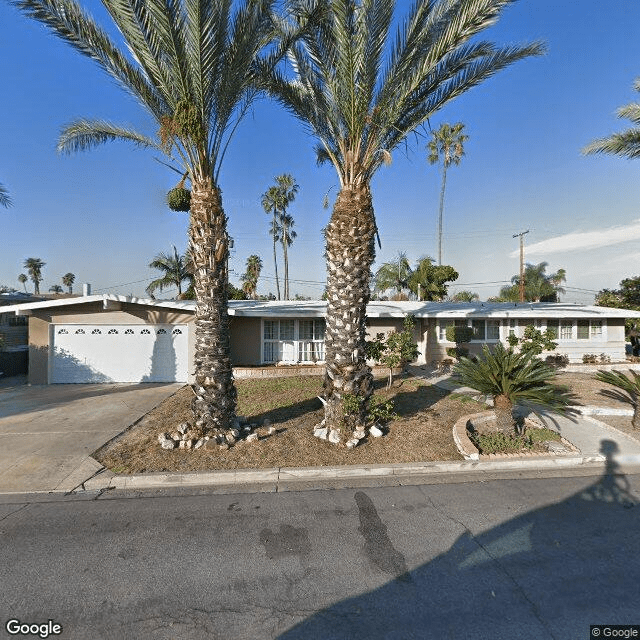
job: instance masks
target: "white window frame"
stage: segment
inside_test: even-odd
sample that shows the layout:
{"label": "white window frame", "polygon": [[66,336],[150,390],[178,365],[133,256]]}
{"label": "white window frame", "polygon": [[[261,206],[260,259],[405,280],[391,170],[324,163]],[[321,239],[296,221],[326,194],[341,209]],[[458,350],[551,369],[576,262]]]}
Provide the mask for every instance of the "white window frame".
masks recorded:
{"label": "white window frame", "polygon": [[[325,318],[261,318],[261,336],[260,341],[261,349],[260,358],[261,364],[274,364],[282,361],[283,343],[292,343],[294,358],[283,362],[289,364],[319,364],[324,362],[325,352],[325,334],[326,326],[322,331],[316,330],[316,323],[325,322]],[[313,322],[313,338],[301,338],[300,322]],[[291,338],[281,338],[280,322],[293,323],[293,333]],[[265,325],[269,322],[277,323],[277,338],[265,338]],[[277,345],[277,359],[267,360],[265,356],[267,344]],[[315,360],[311,359],[307,360],[301,358],[301,356],[316,352],[319,357]],[[323,337],[317,338],[317,334]]]}
{"label": "white window frame", "polygon": [[[607,323],[605,318],[547,318],[545,319],[536,319],[533,324],[535,328],[542,332],[546,331],[549,327],[549,320],[557,321],[557,328],[558,332],[557,337],[553,338],[554,341],[563,343],[574,342],[584,344],[590,341],[597,342],[607,342]],[[578,338],[578,321],[583,321],[588,322],[588,337],[584,338]],[[565,327],[565,337],[562,337],[562,328]]]}
{"label": "white window frame", "polygon": [[[446,328],[449,326],[456,326],[456,322],[461,324],[457,326],[466,326],[473,329],[473,322],[484,322],[484,339],[472,339],[470,343],[480,344],[487,343],[498,343],[501,339],[500,320],[495,318],[457,318],[455,319],[438,319],[436,326],[436,335],[438,343],[455,344],[455,342],[448,341],[446,337]],[[496,323],[498,327],[498,338],[488,338],[488,323]]]}

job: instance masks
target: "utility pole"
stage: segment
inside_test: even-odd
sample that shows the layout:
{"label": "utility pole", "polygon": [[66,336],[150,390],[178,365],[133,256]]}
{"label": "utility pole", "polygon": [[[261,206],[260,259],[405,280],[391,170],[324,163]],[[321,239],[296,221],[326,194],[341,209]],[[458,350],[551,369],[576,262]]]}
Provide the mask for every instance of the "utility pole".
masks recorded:
{"label": "utility pole", "polygon": [[524,267],[524,241],[523,236],[530,232],[528,230],[515,235],[514,233],[513,238],[520,237],[520,268],[519,291],[519,301],[524,303],[525,299],[525,290]]}

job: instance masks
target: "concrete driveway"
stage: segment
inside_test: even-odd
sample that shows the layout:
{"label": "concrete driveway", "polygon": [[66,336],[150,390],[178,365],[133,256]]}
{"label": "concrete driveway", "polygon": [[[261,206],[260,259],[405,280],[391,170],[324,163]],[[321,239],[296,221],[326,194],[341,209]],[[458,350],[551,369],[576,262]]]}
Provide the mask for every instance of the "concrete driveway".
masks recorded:
{"label": "concrete driveway", "polygon": [[71,491],[103,467],[89,456],[95,450],[128,427],[182,387],[182,384],[130,384],[26,385],[23,377],[3,380],[0,386],[0,493]]}

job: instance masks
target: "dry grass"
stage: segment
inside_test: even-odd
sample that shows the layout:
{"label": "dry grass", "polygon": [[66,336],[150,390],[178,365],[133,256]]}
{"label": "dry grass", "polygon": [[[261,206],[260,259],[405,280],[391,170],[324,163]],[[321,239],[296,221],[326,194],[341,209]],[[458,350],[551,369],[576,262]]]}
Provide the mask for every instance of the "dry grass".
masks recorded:
{"label": "dry grass", "polygon": [[398,419],[391,421],[386,437],[376,439],[369,437],[353,450],[337,447],[312,436],[313,427],[323,418],[322,405],[316,396],[321,393],[321,377],[282,378],[237,381],[238,397],[238,413],[247,416],[250,422],[260,424],[267,418],[276,428],[276,434],[266,437],[266,429],[259,429],[260,439],[253,443],[240,442],[227,451],[214,446],[191,451],[177,450],[167,451],[160,448],[157,439],[159,433],[173,430],[179,423],[188,419],[192,391],[185,387],[148,414],[142,421],[94,454],[97,460],[117,473],[138,473],[158,471],[189,471],[223,469],[320,466],[413,462],[462,459],[452,439],[452,426],[460,416],[482,410],[484,406],[464,396],[449,393],[423,381],[411,378],[403,380],[390,391],[385,391],[383,381],[377,381],[376,395],[382,398],[393,398]]}

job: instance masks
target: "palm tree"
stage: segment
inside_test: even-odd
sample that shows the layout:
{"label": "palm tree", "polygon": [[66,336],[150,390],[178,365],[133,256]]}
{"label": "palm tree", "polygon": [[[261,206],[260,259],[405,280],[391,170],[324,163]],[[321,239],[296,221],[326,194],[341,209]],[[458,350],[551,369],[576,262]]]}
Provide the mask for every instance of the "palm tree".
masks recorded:
{"label": "palm tree", "polygon": [[273,254],[277,295],[277,300],[281,299],[278,271],[276,245],[280,239],[281,229],[279,222],[279,215],[281,198],[281,194],[276,186],[272,186],[262,195],[262,205],[265,211],[268,215],[272,215],[271,225],[269,231],[273,241]]}
{"label": "palm tree", "polygon": [[242,289],[246,295],[253,299],[257,299],[257,285],[263,265],[260,257],[254,254],[248,257],[246,263],[246,272],[241,277],[241,281],[244,283]]}
{"label": "palm tree", "polygon": [[12,201],[5,187],[0,183],[0,206],[7,208],[12,205]]}
{"label": "palm tree", "polygon": [[[371,267],[375,256],[374,240],[377,230],[370,187],[374,174],[406,137],[452,99],[516,61],[543,52],[540,44],[498,47],[488,42],[469,41],[494,22],[511,0],[436,0],[429,2],[417,0],[408,18],[392,31],[394,2],[390,0],[327,0],[325,17],[289,49],[294,75],[292,79],[279,70],[264,78],[264,88],[302,121],[318,140],[317,161],[331,163],[338,174],[340,188],[326,232],[327,290],[325,404],[325,422],[335,443],[351,436],[340,431],[345,413],[342,398],[354,394],[360,402],[355,424],[363,428],[373,387],[371,371],[365,362],[366,306],[370,296]],[[309,6],[309,0],[289,0],[293,17]]]}
{"label": "palm tree", "polygon": [[447,173],[448,168],[453,164],[458,165],[464,155],[464,143],[468,140],[468,136],[463,133],[464,124],[460,122],[452,126],[447,123],[443,123],[438,130],[432,131],[432,138],[427,147],[429,152],[428,163],[435,164],[441,162],[442,170],[442,180],[440,196],[438,223],[438,265],[442,265],[442,243],[444,203]]}
{"label": "palm tree", "polygon": [[26,282],[28,281],[28,277],[24,274],[19,274],[17,278],[19,282],[23,285],[26,294]]}
{"label": "palm tree", "polygon": [[448,282],[453,282],[459,277],[459,273],[452,267],[448,265],[434,265],[432,258],[427,256],[420,259],[409,279],[409,289],[418,296],[418,299],[428,301],[441,301],[445,299],[448,293]]}
{"label": "palm tree", "polygon": [[75,281],[75,276],[73,273],[69,272],[62,277],[62,282],[64,286],[68,287],[68,293],[72,295],[72,288]]}
{"label": "palm tree", "polygon": [[42,279],[42,268],[47,264],[39,258],[26,258],[23,265],[34,285],[34,294],[39,295],[40,291],[39,286]]}
{"label": "palm tree", "polygon": [[296,232],[292,230],[294,223],[293,217],[287,213],[287,208],[295,199],[299,186],[291,174],[283,174],[276,177],[277,187],[280,193],[280,204],[281,208],[280,213],[279,220],[281,232],[280,239],[283,249],[284,275],[284,300],[290,300],[288,269],[288,248],[297,236]]}
{"label": "palm tree", "polygon": [[455,366],[453,376],[456,382],[493,397],[496,425],[504,434],[517,428],[512,409],[517,405],[525,406],[538,415],[542,408],[562,414],[566,414],[574,397],[563,388],[551,384],[557,375],[556,369],[541,360],[531,351],[515,352],[498,342],[493,352],[484,344],[481,356],[472,360],[463,356]]}
{"label": "palm tree", "polygon": [[461,291],[457,292],[450,298],[454,302],[474,302],[479,301],[479,295],[474,292],[466,290]]}
{"label": "palm tree", "polygon": [[162,0],[104,0],[104,4],[126,46],[120,48],[75,0],[9,0],[29,16],[40,22],[79,52],[93,60],[139,103],[159,128],[158,137],[150,137],[131,128],[100,120],[81,119],[63,128],[57,149],[64,152],[87,150],[108,141],[121,140],[165,154],[183,176],[186,172],[191,186],[189,249],[194,265],[196,304],[195,333],[195,376],[193,408],[193,435],[222,435],[234,424],[236,403],[230,355],[228,307],[228,267],[229,239],[219,183],[221,169],[229,142],[258,92],[255,85],[258,70],[266,71],[278,63],[295,34],[278,28],[281,39],[278,47],[271,47],[277,24],[272,9],[274,0],[176,0],[168,3]]}
{"label": "palm tree", "polygon": [[189,267],[187,256],[179,254],[175,246],[173,246],[173,254],[159,253],[148,266],[163,272],[162,276],[154,280],[147,286],[146,290],[149,295],[153,296],[154,291],[158,289],[162,292],[163,288],[176,286],[178,291],[177,297],[182,296],[182,283],[192,277],[192,271]]}
{"label": "palm tree", "polygon": [[402,293],[402,289],[407,289],[409,280],[412,274],[412,270],[409,261],[405,252],[399,252],[395,260],[385,263],[376,271],[374,278],[374,291],[382,292],[388,289],[395,288],[398,295]]}
{"label": "palm tree", "polygon": [[[613,154],[632,159],[640,157],[640,128],[635,127],[619,133],[613,134],[605,138],[596,140],[588,145],[583,149],[583,153],[587,154],[604,153]],[[632,103],[618,109],[617,113],[618,117],[627,119],[636,125],[640,125],[640,103]],[[634,82],[634,89],[640,92],[640,78]]]}
{"label": "palm tree", "polygon": [[63,289],[61,285],[55,284],[49,288],[49,292],[51,292],[57,294],[63,293]]}
{"label": "palm tree", "polygon": [[632,421],[632,427],[637,430],[640,429],[640,374],[632,370],[629,371],[632,377],[630,378],[621,371],[605,371],[601,370],[595,374],[595,378],[600,381],[616,387],[616,390],[607,389],[600,392],[603,395],[630,404],[634,410]]}
{"label": "palm tree", "polygon": [[[536,264],[526,264],[524,273],[525,293],[525,300],[528,302],[537,302],[541,301],[552,302],[557,302],[559,294],[564,294],[565,290],[561,285],[566,279],[566,273],[565,269],[561,268],[556,272],[551,274],[546,274],[547,262],[543,262]],[[514,275],[511,279],[512,285],[501,288],[499,299],[506,301],[515,302],[519,301],[519,287],[520,275]]]}

